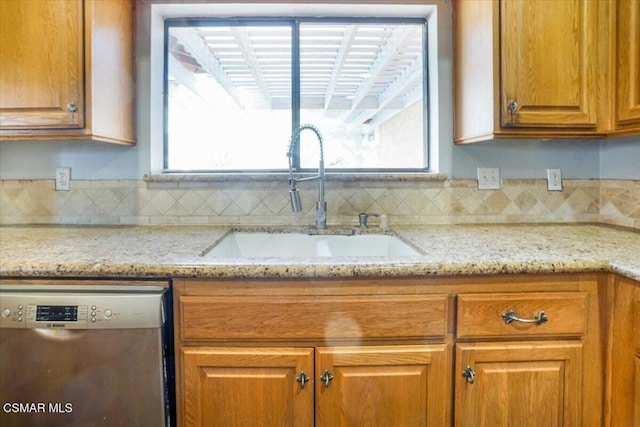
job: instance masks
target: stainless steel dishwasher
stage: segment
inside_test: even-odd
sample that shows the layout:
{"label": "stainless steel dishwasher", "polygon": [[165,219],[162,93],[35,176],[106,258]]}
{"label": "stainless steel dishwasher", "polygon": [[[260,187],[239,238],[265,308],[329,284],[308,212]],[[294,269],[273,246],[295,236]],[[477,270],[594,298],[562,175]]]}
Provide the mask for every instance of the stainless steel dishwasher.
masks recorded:
{"label": "stainless steel dishwasher", "polygon": [[94,281],[78,280],[68,281],[14,280],[2,279],[0,283],[0,413],[0,426],[167,426],[173,424],[172,343],[167,313],[170,309],[169,282]]}

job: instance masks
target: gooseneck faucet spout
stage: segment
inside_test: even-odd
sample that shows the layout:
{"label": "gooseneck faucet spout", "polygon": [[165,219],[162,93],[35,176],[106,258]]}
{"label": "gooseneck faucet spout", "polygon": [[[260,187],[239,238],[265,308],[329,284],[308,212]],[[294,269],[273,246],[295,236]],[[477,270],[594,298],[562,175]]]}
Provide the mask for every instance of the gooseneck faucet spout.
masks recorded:
{"label": "gooseneck faucet spout", "polygon": [[[289,166],[289,177],[290,189],[289,191],[292,209],[294,213],[298,213],[302,211],[302,206],[299,191],[297,187],[298,182],[313,180],[319,180],[319,185],[318,198],[316,204],[316,208],[315,221],[318,228],[326,228],[326,207],[324,183],[325,178],[323,144],[323,139],[319,131],[315,126],[308,124],[303,124],[292,133],[287,154]],[[300,143],[300,135],[303,130],[310,130],[316,135],[319,145],[319,157],[318,175],[304,178],[296,179],[293,172],[293,159],[296,145]]]}

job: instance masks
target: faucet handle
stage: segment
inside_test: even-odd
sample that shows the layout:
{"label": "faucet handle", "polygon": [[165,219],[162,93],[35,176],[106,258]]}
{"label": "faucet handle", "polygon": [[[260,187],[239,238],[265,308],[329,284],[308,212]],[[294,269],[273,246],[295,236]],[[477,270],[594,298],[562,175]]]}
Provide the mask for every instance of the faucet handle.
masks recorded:
{"label": "faucet handle", "polygon": [[362,228],[367,228],[367,221],[370,216],[376,217],[380,216],[378,214],[368,213],[359,213],[359,227]]}

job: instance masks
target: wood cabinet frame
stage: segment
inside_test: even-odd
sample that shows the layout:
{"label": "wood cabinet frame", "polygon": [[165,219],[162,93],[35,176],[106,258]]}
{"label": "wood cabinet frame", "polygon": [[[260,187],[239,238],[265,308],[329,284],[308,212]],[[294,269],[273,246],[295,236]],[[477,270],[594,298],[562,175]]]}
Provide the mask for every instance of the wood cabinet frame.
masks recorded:
{"label": "wood cabinet frame", "polygon": [[610,281],[610,308],[608,354],[608,361],[606,366],[608,394],[609,398],[606,402],[607,425],[614,427],[619,426],[633,426],[640,425],[640,282],[615,276],[611,276]]}
{"label": "wood cabinet frame", "polygon": [[613,126],[615,135],[632,135],[640,133],[640,2],[632,0],[616,0],[615,4],[616,8],[611,14],[613,18],[610,25],[614,30],[613,38],[614,44],[610,50],[616,55],[609,61],[615,66],[611,73],[615,80],[611,84],[615,98],[612,102],[615,109]]}
{"label": "wood cabinet frame", "polygon": [[[640,134],[640,61],[638,45],[640,37],[640,4],[635,0],[603,1],[579,0],[551,6],[544,0],[517,1],[505,0],[465,0],[453,2],[454,86],[454,142],[460,144],[503,138],[555,139],[619,137]],[[565,30],[552,36],[556,18]],[[537,24],[549,31],[526,31]],[[557,6],[567,7],[563,14]],[[509,108],[511,101],[515,101],[513,110]],[[554,62],[548,59],[555,52]]]}
{"label": "wood cabinet frame", "polygon": [[[17,44],[23,48],[13,49],[2,58],[0,74],[4,76],[0,83],[0,140],[89,140],[130,145],[135,143],[135,125],[134,26],[135,9],[133,0],[67,0],[47,1],[34,0],[27,2],[2,2],[6,31],[2,33],[2,42],[10,46]],[[53,31],[54,36],[47,38],[48,31]],[[35,27],[39,31],[29,31]]]}
{"label": "wood cabinet frame", "polygon": [[[345,354],[344,358],[356,360],[359,352],[375,354],[383,349],[400,349],[409,346],[420,353],[446,359],[446,369],[439,373],[440,379],[446,382],[439,397],[446,396],[446,405],[439,410],[445,425],[453,425],[454,401],[453,392],[458,393],[454,386],[460,379],[461,372],[454,369],[453,355],[457,346],[463,349],[477,342],[476,346],[511,347],[539,347],[539,352],[545,352],[549,346],[571,353],[573,375],[579,371],[580,378],[571,378],[582,386],[572,391],[564,420],[585,420],[584,425],[604,426],[603,403],[610,396],[605,393],[605,355],[603,350],[608,342],[602,326],[607,324],[608,280],[605,274],[542,274],[537,275],[509,275],[462,277],[417,277],[395,278],[329,279],[286,279],[252,280],[178,279],[174,281],[177,368],[176,372],[179,425],[186,425],[185,401],[194,398],[184,395],[183,385],[184,365],[183,355],[211,348],[245,348],[249,352],[254,349],[272,351],[289,348],[313,348],[316,352],[316,371],[324,369],[317,363],[327,354]],[[192,327],[197,327],[193,317],[183,312],[195,301],[217,301],[217,308],[227,298],[245,298],[268,301],[323,300],[357,299],[358,294],[372,297],[389,298],[391,308],[398,296],[411,296],[409,300],[420,297],[446,295],[447,305],[443,335],[416,336],[399,329],[397,334],[390,333],[380,336],[370,331],[366,336],[358,338],[348,334],[323,337],[312,333],[307,337],[296,335],[280,338],[269,331],[271,322],[282,321],[246,315],[246,327],[257,329],[259,333],[236,339],[229,335],[209,335],[202,331],[194,335],[180,326],[186,318]],[[521,297],[529,293],[539,295],[545,292],[569,296],[578,306],[578,312],[560,302],[554,302],[562,316],[583,316],[582,320],[570,321],[566,327],[558,326],[545,333],[479,338],[456,338],[456,302],[459,295],[503,294],[517,293]],[[416,372],[408,377],[420,378],[420,368],[414,371],[401,366],[399,373]],[[319,389],[319,373],[315,372],[316,393],[323,391]],[[316,420],[328,419],[322,414],[315,414]],[[364,365],[358,368],[364,373],[368,368]],[[291,324],[306,323],[296,321],[292,316]],[[324,319],[316,326],[322,330]],[[260,326],[250,323],[257,318]],[[429,354],[427,349],[438,350]],[[186,305],[179,301],[184,297]],[[564,296],[557,301],[566,301]]]}

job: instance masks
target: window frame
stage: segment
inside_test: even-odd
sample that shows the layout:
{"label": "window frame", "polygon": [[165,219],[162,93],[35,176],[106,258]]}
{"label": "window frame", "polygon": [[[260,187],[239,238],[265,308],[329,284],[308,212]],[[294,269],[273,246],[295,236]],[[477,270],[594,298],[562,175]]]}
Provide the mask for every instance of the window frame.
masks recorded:
{"label": "window frame", "polygon": [[[167,59],[169,54],[169,30],[173,27],[198,26],[250,26],[254,25],[275,26],[291,26],[291,92],[291,135],[300,125],[301,90],[300,75],[300,24],[311,23],[398,24],[418,24],[422,26],[422,105],[423,123],[422,127],[423,147],[423,168],[326,168],[327,173],[336,174],[350,174],[365,173],[369,174],[420,173],[430,173],[432,169],[430,156],[431,148],[431,121],[430,100],[428,19],[424,17],[359,17],[339,16],[323,17],[301,16],[267,17],[241,16],[243,17],[187,17],[165,18],[163,25],[163,117],[163,173],[224,174],[245,174],[280,173],[287,172],[287,168],[277,169],[172,169],[168,168],[169,151],[168,128],[168,106],[169,63]],[[312,172],[318,168],[300,168],[300,143],[294,149],[293,166],[294,172],[301,173]]]}

